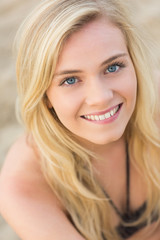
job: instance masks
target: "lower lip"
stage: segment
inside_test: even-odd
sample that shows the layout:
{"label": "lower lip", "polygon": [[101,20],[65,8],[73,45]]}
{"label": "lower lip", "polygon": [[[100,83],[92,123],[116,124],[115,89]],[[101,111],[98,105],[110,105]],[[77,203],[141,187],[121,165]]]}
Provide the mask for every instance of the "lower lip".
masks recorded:
{"label": "lower lip", "polygon": [[84,119],[90,122],[98,124],[106,124],[111,123],[117,119],[120,113],[122,106],[122,104],[121,104],[119,109],[118,110],[114,115],[107,119],[101,120],[96,121],[98,120],[94,120],[83,118]]}

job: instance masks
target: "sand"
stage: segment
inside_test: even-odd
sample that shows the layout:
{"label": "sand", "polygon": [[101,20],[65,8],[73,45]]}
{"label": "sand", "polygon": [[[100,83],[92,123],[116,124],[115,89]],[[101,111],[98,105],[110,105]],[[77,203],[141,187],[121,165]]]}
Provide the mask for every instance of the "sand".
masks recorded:
{"label": "sand", "polygon": [[[1,110],[0,119],[0,169],[10,146],[15,140],[23,131],[21,126],[17,122],[15,115],[15,102],[17,93],[16,92],[16,84],[15,63],[15,59],[12,54],[12,46],[14,37],[19,25],[25,17],[37,3],[41,2],[37,0],[0,0],[0,112]],[[156,54],[160,60],[160,0],[129,0],[133,5],[133,12],[136,12],[136,21],[142,26],[147,27],[148,32],[153,40],[157,45]],[[18,240],[18,237],[1,216],[0,218],[0,240]]]}

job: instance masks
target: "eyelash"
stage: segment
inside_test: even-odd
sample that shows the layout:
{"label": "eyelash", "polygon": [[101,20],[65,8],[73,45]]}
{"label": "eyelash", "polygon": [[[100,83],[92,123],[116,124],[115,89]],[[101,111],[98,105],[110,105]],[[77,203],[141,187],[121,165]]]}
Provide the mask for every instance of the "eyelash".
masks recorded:
{"label": "eyelash", "polygon": [[[116,61],[118,62],[115,62],[107,66],[107,68],[105,68],[104,74],[113,74],[119,71],[121,68],[125,68],[126,66],[126,64],[125,63],[121,61]],[[72,77],[68,77],[63,80],[59,85],[59,86],[63,86],[64,85],[68,87],[69,86],[75,85],[77,83],[69,84],[65,84],[66,81],[73,78],[77,80],[78,80],[78,77],[74,76],[70,76]],[[110,67],[114,67],[112,66],[117,66],[120,68],[114,72],[110,72],[106,73],[106,72]]]}
{"label": "eyelash", "polygon": [[70,86],[75,84],[76,83],[70,84],[66,84],[64,83],[68,81],[68,80],[73,78],[78,80],[78,77],[74,76],[70,76],[72,77],[68,77],[63,80],[60,84],[60,86],[65,85],[66,86]]}
{"label": "eyelash", "polygon": [[115,62],[107,66],[107,69],[106,67],[105,72],[111,67],[116,66],[120,67],[119,68],[117,71],[113,72],[109,72],[106,74],[109,74],[116,73],[119,69],[127,67],[126,66],[126,64],[122,61],[118,61],[116,62]]}

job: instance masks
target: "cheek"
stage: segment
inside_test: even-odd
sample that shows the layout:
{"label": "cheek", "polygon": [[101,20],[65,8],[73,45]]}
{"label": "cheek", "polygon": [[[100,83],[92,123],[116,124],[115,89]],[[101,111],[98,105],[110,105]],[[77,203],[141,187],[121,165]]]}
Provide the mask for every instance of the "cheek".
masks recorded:
{"label": "cheek", "polygon": [[132,75],[130,75],[130,77],[128,81],[126,81],[126,85],[125,89],[126,99],[129,107],[130,107],[133,111],[136,103],[137,91],[137,82],[136,75],[134,74]]}
{"label": "cheek", "polygon": [[[82,97],[78,97],[79,95],[78,96],[72,93],[73,94],[65,94],[65,92],[54,91],[53,90],[51,95],[51,92],[48,92],[48,97],[51,103],[51,104],[60,120],[61,121],[63,122],[66,119],[70,117],[75,118],[79,115],[79,111],[82,101]],[[53,93],[55,92],[55,94]]]}
{"label": "cheek", "polygon": [[124,100],[126,104],[127,108],[127,109],[129,112],[133,111],[135,106],[137,93],[137,81],[135,73],[130,71],[122,77],[118,84],[118,87],[116,87],[117,91],[119,94]]}
{"label": "cheek", "polygon": [[131,79],[130,84],[130,91],[133,97],[134,95],[135,99],[137,95],[137,78],[135,73]]}
{"label": "cheek", "polygon": [[135,71],[132,65],[128,71],[124,79],[124,85],[123,85],[125,89],[126,93],[127,94],[129,95],[127,96],[135,96],[137,91],[137,79]]}

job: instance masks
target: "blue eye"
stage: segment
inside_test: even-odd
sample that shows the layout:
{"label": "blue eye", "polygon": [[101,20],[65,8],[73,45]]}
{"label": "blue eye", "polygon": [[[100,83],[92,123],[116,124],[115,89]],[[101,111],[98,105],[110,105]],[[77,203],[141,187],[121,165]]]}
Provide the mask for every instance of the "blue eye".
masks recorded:
{"label": "blue eye", "polygon": [[112,65],[107,68],[107,72],[109,73],[113,73],[117,71],[119,68],[119,66],[115,64],[113,65]]}
{"label": "blue eye", "polygon": [[77,81],[78,80],[74,77],[69,77],[71,78],[67,78],[64,82],[64,84],[68,85],[72,85],[76,83]]}
{"label": "blue eye", "polygon": [[116,62],[108,66],[106,70],[105,71],[106,74],[113,73],[115,73],[123,68],[127,67],[125,66],[127,65],[123,62]]}

